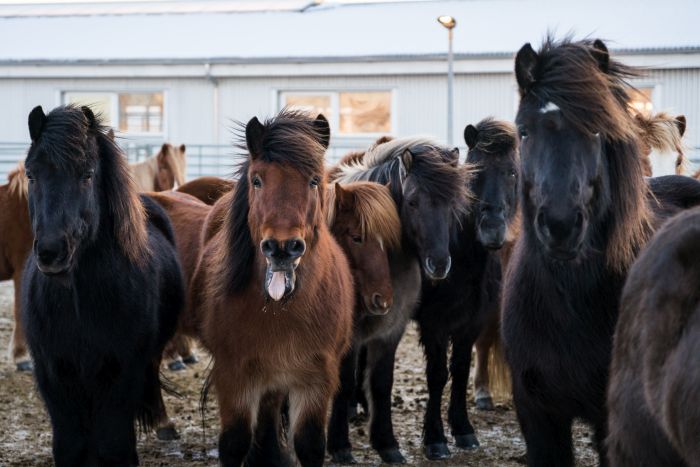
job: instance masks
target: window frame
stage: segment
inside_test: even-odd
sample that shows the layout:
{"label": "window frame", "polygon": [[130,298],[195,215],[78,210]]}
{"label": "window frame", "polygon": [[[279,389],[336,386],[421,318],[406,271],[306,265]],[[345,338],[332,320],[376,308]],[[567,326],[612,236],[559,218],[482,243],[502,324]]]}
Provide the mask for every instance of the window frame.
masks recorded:
{"label": "window frame", "polygon": [[[358,139],[375,139],[379,137],[387,135],[392,136],[398,134],[397,94],[395,87],[326,88],[295,88],[274,89],[275,103],[274,112],[280,112],[285,106],[285,95],[330,96],[332,113],[329,117],[332,136],[339,138]],[[390,101],[390,131],[371,132],[361,133],[340,133],[340,93],[364,93],[389,93]]]}
{"label": "window frame", "polygon": [[[110,95],[112,102],[111,126],[115,131],[128,138],[139,139],[167,139],[168,131],[168,123],[169,119],[166,117],[168,109],[168,89],[139,88],[135,89],[111,88],[99,88],[81,87],[79,88],[63,88],[58,91],[58,99],[59,105],[64,105],[68,103],[66,97],[70,94],[101,94]],[[119,94],[158,94],[162,94],[163,104],[163,111],[161,117],[161,132],[121,132],[119,117],[120,119]]]}

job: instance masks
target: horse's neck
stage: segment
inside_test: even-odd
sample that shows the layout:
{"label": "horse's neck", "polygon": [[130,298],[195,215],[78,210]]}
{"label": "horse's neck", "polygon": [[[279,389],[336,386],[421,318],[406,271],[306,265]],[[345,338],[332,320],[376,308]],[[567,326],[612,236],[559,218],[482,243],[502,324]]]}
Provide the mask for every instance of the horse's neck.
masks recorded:
{"label": "horse's neck", "polygon": [[130,166],[138,191],[155,191],[155,179],[157,172],[157,156],[153,156],[143,161],[129,165]]}

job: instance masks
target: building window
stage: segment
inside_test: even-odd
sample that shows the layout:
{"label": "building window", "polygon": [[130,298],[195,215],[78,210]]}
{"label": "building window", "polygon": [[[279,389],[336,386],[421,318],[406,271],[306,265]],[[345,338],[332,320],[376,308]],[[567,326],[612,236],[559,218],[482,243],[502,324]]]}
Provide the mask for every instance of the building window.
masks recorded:
{"label": "building window", "polygon": [[359,136],[390,133],[395,130],[392,126],[392,91],[343,91],[341,92],[280,92],[280,107],[288,107],[305,111],[314,114],[323,113],[329,120],[333,133],[345,136]]}
{"label": "building window", "polygon": [[162,92],[147,93],[137,92],[116,93],[112,92],[66,92],[63,99],[65,103],[80,105],[88,105],[101,114],[105,124],[117,128],[122,132],[134,134],[162,134],[164,130],[164,100]]}
{"label": "building window", "polygon": [[652,113],[653,109],[653,87],[639,87],[634,90],[629,90],[629,104],[633,110],[641,114],[648,115]]}

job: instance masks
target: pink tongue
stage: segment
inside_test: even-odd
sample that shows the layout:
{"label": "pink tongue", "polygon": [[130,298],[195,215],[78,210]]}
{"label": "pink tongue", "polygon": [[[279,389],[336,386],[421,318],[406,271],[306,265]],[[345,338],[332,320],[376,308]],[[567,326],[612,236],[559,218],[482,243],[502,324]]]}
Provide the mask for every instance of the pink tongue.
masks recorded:
{"label": "pink tongue", "polygon": [[278,302],[282,298],[285,292],[285,277],[284,272],[273,272],[272,277],[268,286],[268,292],[271,298]]}

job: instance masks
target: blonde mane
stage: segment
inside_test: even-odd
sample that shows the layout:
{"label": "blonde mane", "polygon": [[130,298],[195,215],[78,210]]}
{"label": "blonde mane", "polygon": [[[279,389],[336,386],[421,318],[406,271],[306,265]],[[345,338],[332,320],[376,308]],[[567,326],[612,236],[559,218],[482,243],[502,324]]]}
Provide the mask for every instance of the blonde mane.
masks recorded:
{"label": "blonde mane", "polygon": [[[370,236],[380,239],[388,249],[396,249],[400,247],[401,235],[401,227],[400,218],[388,188],[383,185],[372,182],[355,182],[342,185],[342,189],[353,195],[354,203],[353,213],[359,218],[361,229],[361,234],[364,239]],[[330,228],[336,220],[337,208],[336,192],[334,184],[329,184],[326,190],[327,194],[326,221]]]}
{"label": "blonde mane", "polygon": [[27,199],[28,193],[28,179],[27,179],[23,162],[19,162],[16,168],[11,171],[8,175],[8,189],[9,193],[21,199]]}
{"label": "blonde mane", "polygon": [[644,157],[648,158],[651,151],[656,150],[663,152],[674,152],[678,154],[678,159],[680,163],[679,168],[682,169],[687,165],[687,160],[685,157],[685,150],[678,124],[677,118],[664,112],[660,112],[653,115],[636,114],[635,119],[639,127],[642,144],[647,148],[648,152]]}
{"label": "blonde mane", "polygon": [[175,179],[176,185],[181,187],[186,181],[185,179],[186,175],[186,153],[184,145],[176,146],[168,144],[170,156],[166,159]]}

